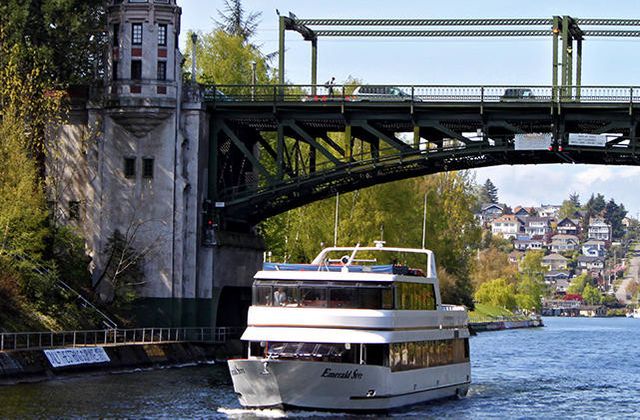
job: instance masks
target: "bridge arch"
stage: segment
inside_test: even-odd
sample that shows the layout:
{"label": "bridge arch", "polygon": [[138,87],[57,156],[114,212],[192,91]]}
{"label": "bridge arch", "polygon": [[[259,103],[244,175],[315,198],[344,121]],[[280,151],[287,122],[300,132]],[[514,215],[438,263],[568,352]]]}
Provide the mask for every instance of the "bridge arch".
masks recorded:
{"label": "bridge arch", "polygon": [[[209,102],[211,121],[211,167],[216,175],[211,181],[209,194],[224,218],[254,224],[268,217],[333,195],[392,181],[441,172],[501,165],[572,163],[615,165],[637,165],[638,119],[633,88],[582,87],[579,101],[571,88],[536,87],[428,86],[397,87],[411,95],[400,101],[385,96],[364,102],[344,95],[328,98],[305,95],[305,86],[279,97],[279,88],[271,86],[273,93],[256,95],[255,88],[250,99],[238,93],[234,100]],[[600,135],[601,143],[589,145],[571,141],[575,134]],[[508,89],[531,92],[531,97],[510,99],[504,96]],[[234,87],[225,87],[227,92],[233,92]]]}

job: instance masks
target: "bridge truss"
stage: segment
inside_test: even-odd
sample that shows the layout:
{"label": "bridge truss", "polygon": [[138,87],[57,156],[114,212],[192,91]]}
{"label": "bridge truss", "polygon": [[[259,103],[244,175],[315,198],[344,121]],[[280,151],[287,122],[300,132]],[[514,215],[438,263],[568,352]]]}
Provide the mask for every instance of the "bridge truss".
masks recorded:
{"label": "bridge truss", "polygon": [[[579,97],[582,77],[582,43],[585,38],[594,37],[640,37],[640,30],[634,29],[640,26],[640,19],[596,18],[574,18],[570,16],[554,16],[550,18],[491,18],[469,19],[300,19],[290,12],[289,16],[279,16],[279,84],[285,85],[285,67],[286,31],[294,31],[302,35],[303,39],[311,43],[311,85],[317,85],[317,65],[318,39],[322,37],[550,37],[552,41],[552,78],[551,83],[553,87],[575,85]],[[439,29],[415,29],[420,27],[436,27]],[[625,29],[610,29],[614,27]],[[399,29],[409,27],[413,29]]]}
{"label": "bridge truss", "polygon": [[[224,95],[215,94],[205,98],[211,116],[209,154],[209,211],[214,212],[228,226],[252,225],[266,218],[317,200],[381,183],[432,173],[507,164],[580,163],[620,165],[637,165],[640,161],[637,153],[640,89],[636,87],[539,86],[527,87],[492,86],[392,86],[407,94],[399,99],[385,94],[365,100],[349,95],[350,87],[336,87],[331,97],[324,87],[308,86],[216,86]],[[569,142],[570,133],[607,134],[605,144],[595,146],[573,145]],[[549,136],[553,141],[544,147],[518,148],[517,137],[528,133]],[[509,92],[528,93],[526,97],[504,95]],[[381,93],[391,86],[379,86]],[[203,92],[216,92],[213,87]]]}

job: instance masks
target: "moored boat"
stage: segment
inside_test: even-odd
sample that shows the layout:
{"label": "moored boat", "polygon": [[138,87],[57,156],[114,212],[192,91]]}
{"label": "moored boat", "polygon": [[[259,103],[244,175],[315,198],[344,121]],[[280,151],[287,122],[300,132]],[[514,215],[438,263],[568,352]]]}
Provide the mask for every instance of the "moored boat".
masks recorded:
{"label": "moored boat", "polygon": [[[386,410],[440,398],[466,395],[470,382],[468,317],[465,308],[441,304],[434,254],[426,249],[390,248],[379,244],[375,247],[325,248],[311,264],[289,264],[265,263],[263,269],[256,274],[253,289],[253,302],[248,315],[248,326],[241,339],[248,343],[248,358],[228,360],[235,391],[242,405],[248,407],[287,406],[314,409],[343,410]],[[409,268],[409,263],[420,260],[425,261],[424,269]]]}

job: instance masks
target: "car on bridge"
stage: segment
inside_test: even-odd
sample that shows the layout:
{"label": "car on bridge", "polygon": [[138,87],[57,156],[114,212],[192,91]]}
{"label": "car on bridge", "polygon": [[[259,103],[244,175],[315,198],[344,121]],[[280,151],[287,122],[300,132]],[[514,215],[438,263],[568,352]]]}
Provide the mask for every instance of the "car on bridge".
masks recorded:
{"label": "car on bridge", "polygon": [[537,99],[532,90],[528,88],[506,88],[504,93],[499,100],[503,102],[526,101],[533,101],[537,100]]}
{"label": "car on bridge", "polygon": [[361,85],[356,87],[351,96],[351,99],[355,101],[420,101],[420,99],[412,96],[413,95],[407,93],[398,87],[388,86]]}

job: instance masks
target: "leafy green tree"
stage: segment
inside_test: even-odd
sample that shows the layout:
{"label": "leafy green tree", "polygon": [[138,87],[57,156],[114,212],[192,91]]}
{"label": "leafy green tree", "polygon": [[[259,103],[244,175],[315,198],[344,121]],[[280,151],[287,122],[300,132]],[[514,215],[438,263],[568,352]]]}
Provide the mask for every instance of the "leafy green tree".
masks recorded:
{"label": "leafy green tree", "polygon": [[582,293],[583,299],[587,304],[591,305],[595,305],[601,303],[601,294],[597,288],[588,284],[586,284],[584,289]]}
{"label": "leafy green tree", "polygon": [[501,278],[496,278],[498,279],[490,280],[480,285],[474,296],[477,303],[485,303],[505,308],[511,310],[515,309],[517,304],[516,299],[516,290],[514,285],[505,279]]}
{"label": "leafy green tree", "polygon": [[580,210],[580,206],[575,204],[575,201],[569,199],[563,201],[560,209],[558,213],[559,220],[566,218],[572,218],[576,212]]}
{"label": "leafy green tree", "polygon": [[605,197],[599,193],[596,195],[592,194],[589,200],[585,204],[584,209],[587,213],[586,218],[587,222],[591,217],[597,216],[601,216],[604,211],[606,207]]}
{"label": "leafy green tree", "polygon": [[542,304],[542,297],[545,291],[544,278],[544,273],[546,270],[542,265],[542,259],[545,254],[541,251],[528,251],[520,265],[521,276],[516,286],[516,301],[519,307],[525,310],[531,310],[540,311]]}
{"label": "leafy green tree", "polygon": [[[28,72],[35,68],[40,67],[40,63],[47,63],[42,69],[42,77],[52,80],[56,84],[66,85],[91,82],[99,78],[103,68],[104,52],[108,41],[105,30],[106,16],[105,4],[104,0],[4,0],[0,5],[0,28],[4,29],[5,41],[9,46],[22,45],[35,51],[36,61],[31,54],[21,55],[22,71]],[[0,66],[7,63],[0,54]]]}
{"label": "leafy green tree", "polygon": [[509,257],[507,253],[495,247],[492,247],[478,252],[476,257],[473,263],[473,267],[471,275],[472,282],[476,289],[484,283],[500,278],[513,283],[517,280],[517,267],[509,262]]}
{"label": "leafy green tree", "polygon": [[586,286],[590,284],[591,279],[587,272],[575,277],[571,280],[570,284],[567,289],[567,293],[572,294],[578,294],[582,295],[584,290]]}

